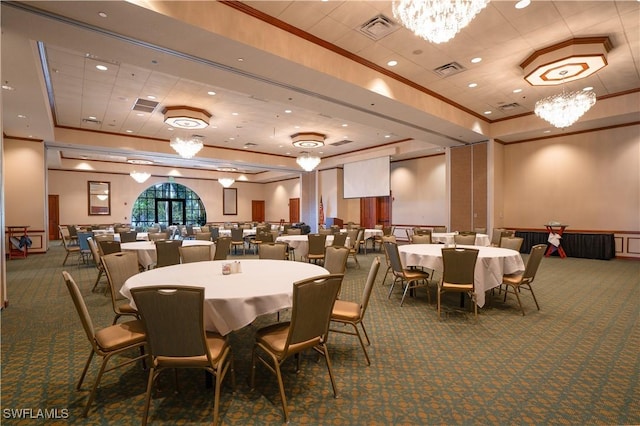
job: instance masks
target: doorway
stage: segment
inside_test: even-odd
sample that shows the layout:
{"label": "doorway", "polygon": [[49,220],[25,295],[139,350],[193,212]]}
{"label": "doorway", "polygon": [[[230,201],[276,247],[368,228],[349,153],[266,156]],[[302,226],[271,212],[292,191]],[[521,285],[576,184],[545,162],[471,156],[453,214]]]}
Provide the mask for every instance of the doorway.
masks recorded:
{"label": "doorway", "polygon": [[181,225],[185,224],[186,211],[185,204],[186,199],[156,199],[155,204],[155,223],[165,223],[171,225]]}
{"label": "doorway", "polygon": [[291,198],[293,199],[289,199],[289,222],[292,223],[298,223],[300,220],[300,199],[298,198]]}
{"label": "doorway", "polygon": [[59,195],[48,195],[48,237],[49,241],[56,240],[62,237],[59,234]]}
{"label": "doorway", "polygon": [[263,200],[252,200],[252,221],[255,222],[264,222],[265,220],[265,201]]}

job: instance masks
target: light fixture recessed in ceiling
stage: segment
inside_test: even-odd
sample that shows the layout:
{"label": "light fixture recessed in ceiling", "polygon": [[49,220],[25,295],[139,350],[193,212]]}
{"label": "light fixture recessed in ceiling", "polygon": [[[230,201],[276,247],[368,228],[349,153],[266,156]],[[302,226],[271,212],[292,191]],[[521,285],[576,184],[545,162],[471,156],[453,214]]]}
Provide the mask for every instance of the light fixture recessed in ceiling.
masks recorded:
{"label": "light fixture recessed in ceiling", "polygon": [[302,132],[291,135],[292,143],[295,147],[308,149],[309,148],[316,148],[324,146],[324,143],[326,136],[323,134],[315,132]]}
{"label": "light fixture recessed in ceiling", "polygon": [[211,114],[204,110],[185,106],[167,106],[163,111],[165,123],[173,127],[184,129],[201,129],[206,128],[209,124],[209,119],[211,118]]}

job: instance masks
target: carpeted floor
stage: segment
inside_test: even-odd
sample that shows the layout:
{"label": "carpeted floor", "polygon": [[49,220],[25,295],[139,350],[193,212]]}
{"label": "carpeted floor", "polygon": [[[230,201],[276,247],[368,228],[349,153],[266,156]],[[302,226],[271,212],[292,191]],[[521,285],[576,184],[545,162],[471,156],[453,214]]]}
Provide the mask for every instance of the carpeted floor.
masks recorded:
{"label": "carpeted floor", "polygon": [[[334,399],[324,363],[311,354],[303,357],[302,372],[296,376],[293,361],[285,365],[285,385],[293,424],[333,425],[512,424],[614,425],[640,423],[640,261],[606,260],[544,258],[534,285],[542,311],[537,311],[529,295],[523,297],[527,316],[521,316],[515,300],[488,296],[488,306],[480,310],[477,324],[471,314],[453,311],[439,322],[434,304],[428,304],[424,291],[399,306],[400,293],[387,297],[389,279],[383,285],[384,259],[365,320],[372,342],[369,352],[373,365],[367,366],[356,338],[333,333],[329,345],[340,398]],[[2,311],[2,424],[43,424],[43,419],[16,419],[18,412],[35,418],[45,410],[60,417],[46,424],[140,424],[147,376],[138,363],[106,374],[87,419],[79,417],[99,364],[95,360],[81,391],[74,389],[90,349],[60,272],[67,269],[80,285],[97,328],[110,324],[113,318],[110,299],[100,292],[90,292],[97,273],[93,265],[77,265],[74,258],[63,269],[64,249],[56,244],[45,254],[7,262],[9,307]],[[235,395],[227,382],[221,391],[221,424],[261,425],[283,423],[276,378],[258,366],[256,391],[251,392],[247,383],[254,330],[276,320],[272,314],[231,335],[237,381]],[[180,393],[176,393],[171,374],[162,375],[149,417],[152,424],[204,424],[211,423],[213,391],[205,387],[201,371],[180,372]],[[360,255],[360,270],[350,259],[341,298],[358,301],[374,254]],[[446,302],[453,308],[458,303],[456,294]]]}

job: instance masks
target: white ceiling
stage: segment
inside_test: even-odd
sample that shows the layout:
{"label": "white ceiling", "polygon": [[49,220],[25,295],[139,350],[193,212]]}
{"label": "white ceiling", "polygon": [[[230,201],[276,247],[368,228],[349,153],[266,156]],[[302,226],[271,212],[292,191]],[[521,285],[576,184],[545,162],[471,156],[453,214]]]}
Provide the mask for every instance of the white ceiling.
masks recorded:
{"label": "white ceiling", "polygon": [[[306,130],[327,134],[327,145],[316,152],[327,159],[398,141],[411,140],[411,148],[398,153],[395,158],[425,155],[443,147],[488,140],[486,135],[421,112],[258,49],[203,30],[127,2],[51,2],[2,2],[2,81],[14,89],[2,91],[3,134],[11,136],[44,140],[53,151],[67,158],[86,158],[118,163],[132,157],[152,159],[158,165],[211,168],[235,165],[248,174],[268,170],[298,172],[290,160],[301,151],[291,146],[290,135]],[[390,1],[248,1],[243,4],[253,9],[253,15],[279,25],[288,24],[332,45],[333,50],[356,56],[356,60],[436,96],[489,124],[531,113],[537,99],[559,92],[559,87],[531,87],[524,79],[520,63],[535,51],[575,37],[608,36],[612,44],[607,66],[592,76],[571,84],[572,90],[591,85],[599,98],[640,89],[640,1],[533,1],[529,7],[518,11],[512,1],[494,1],[448,44],[430,44],[401,27],[376,42],[358,31],[363,23],[380,14],[393,19]],[[197,132],[205,137],[205,146],[227,148],[229,155],[219,156],[219,149],[186,162],[167,150],[166,143],[174,133],[163,123],[162,108],[173,105],[187,105],[207,110],[213,115],[209,127]],[[140,137],[157,142],[157,150],[145,143],[139,149],[91,146],[59,140],[54,135],[55,127],[83,129]],[[577,123],[571,131],[638,121],[637,112]],[[537,129],[500,135],[503,142],[511,142],[544,136],[543,131],[560,132],[541,121]],[[154,95],[159,105],[151,114],[138,115],[131,109],[136,99]],[[433,69],[455,61],[466,70],[447,77],[436,74]],[[240,162],[236,159],[246,153],[271,154]],[[103,72],[95,69],[95,64],[104,63],[109,69]],[[386,65],[391,58],[399,62],[394,68]],[[483,59],[478,65],[470,62],[475,56]],[[508,104],[518,104],[509,110],[500,109]],[[335,146],[345,140],[352,142]]]}

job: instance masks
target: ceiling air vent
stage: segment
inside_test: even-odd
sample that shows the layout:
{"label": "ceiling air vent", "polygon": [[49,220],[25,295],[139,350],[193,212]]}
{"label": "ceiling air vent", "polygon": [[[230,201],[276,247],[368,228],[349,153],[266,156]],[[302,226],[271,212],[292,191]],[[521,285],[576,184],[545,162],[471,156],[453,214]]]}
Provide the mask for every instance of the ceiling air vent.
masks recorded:
{"label": "ceiling air vent", "polygon": [[371,19],[359,27],[361,28],[357,29],[363,34],[372,39],[377,41],[385,37],[395,31],[400,27],[389,18],[381,14]]}
{"label": "ceiling air vent", "polygon": [[354,142],[350,140],[342,140],[337,142],[329,144],[329,145],[334,146],[340,146]]}
{"label": "ceiling air vent", "polygon": [[145,112],[149,113],[153,112],[158,105],[159,104],[158,102],[137,98],[132,109],[135,111]]}
{"label": "ceiling air vent", "polygon": [[511,104],[506,104],[499,106],[499,109],[503,111],[510,111],[520,107],[521,106],[517,103],[509,103]]}
{"label": "ceiling air vent", "polygon": [[433,72],[443,77],[448,77],[457,74],[466,70],[466,68],[456,62],[452,62],[441,66],[434,69]]}

